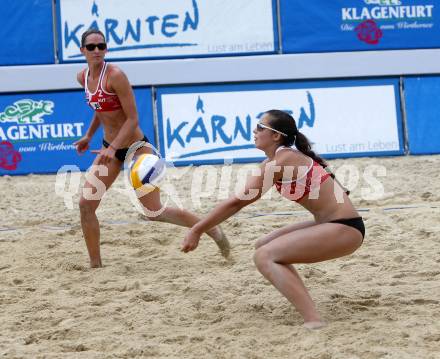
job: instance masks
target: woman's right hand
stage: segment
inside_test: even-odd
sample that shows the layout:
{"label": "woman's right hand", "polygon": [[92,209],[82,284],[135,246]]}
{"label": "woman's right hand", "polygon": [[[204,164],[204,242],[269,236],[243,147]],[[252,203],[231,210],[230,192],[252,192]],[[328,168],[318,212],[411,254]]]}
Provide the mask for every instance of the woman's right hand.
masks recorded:
{"label": "woman's right hand", "polygon": [[89,147],[89,144],[91,139],[88,135],[84,136],[80,139],[77,141],[73,143],[76,147],[76,149],[78,153],[82,153],[86,151]]}

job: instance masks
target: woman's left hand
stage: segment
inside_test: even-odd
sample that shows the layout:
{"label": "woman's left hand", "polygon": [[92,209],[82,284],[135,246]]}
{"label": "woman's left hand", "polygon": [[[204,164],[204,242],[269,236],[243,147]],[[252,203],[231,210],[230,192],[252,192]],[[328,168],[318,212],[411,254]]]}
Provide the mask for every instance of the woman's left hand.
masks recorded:
{"label": "woman's left hand", "polygon": [[191,229],[186,235],[185,238],[182,243],[181,247],[181,251],[186,253],[193,250],[197,248],[200,238],[201,235],[196,233],[195,231]]}
{"label": "woman's left hand", "polygon": [[99,157],[98,160],[97,164],[99,165],[102,164],[107,164],[112,160],[115,158],[115,153],[116,151],[111,147],[107,147],[109,148],[104,148],[98,151],[99,150],[94,150],[90,152],[92,152],[97,153]]}

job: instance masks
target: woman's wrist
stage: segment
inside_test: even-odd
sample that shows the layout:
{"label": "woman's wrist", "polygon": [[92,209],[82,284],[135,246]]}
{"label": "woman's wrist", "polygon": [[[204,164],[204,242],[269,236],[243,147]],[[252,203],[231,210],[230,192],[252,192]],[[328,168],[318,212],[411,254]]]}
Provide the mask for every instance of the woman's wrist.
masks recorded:
{"label": "woman's wrist", "polygon": [[198,223],[194,225],[191,229],[192,232],[197,235],[201,236],[204,232],[200,227],[199,223]]}
{"label": "woman's wrist", "polygon": [[109,144],[109,147],[115,151],[117,151],[117,147],[116,149],[112,144]]}

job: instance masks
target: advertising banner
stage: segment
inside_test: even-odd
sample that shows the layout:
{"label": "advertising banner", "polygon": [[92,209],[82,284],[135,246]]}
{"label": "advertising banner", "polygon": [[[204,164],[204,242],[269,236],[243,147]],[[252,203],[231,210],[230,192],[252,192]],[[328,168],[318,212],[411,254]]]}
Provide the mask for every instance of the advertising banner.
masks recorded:
{"label": "advertising banner", "polygon": [[440,27],[439,0],[352,0],[318,1],[280,0],[280,6],[283,52],[288,53],[321,52],[392,49],[404,49],[435,48],[440,46]]}
{"label": "advertising banner", "polygon": [[270,53],[278,49],[276,29],[274,0],[260,0],[256,1],[240,0],[169,0],[165,1],[111,0],[59,0],[58,5],[60,45],[62,61],[79,61],[83,59],[80,50],[81,34],[89,28],[97,28],[105,34],[109,48],[108,59],[126,59],[160,57],[205,56],[213,56],[233,54]]}
{"label": "advertising banner", "polygon": [[1,40],[0,65],[13,65],[46,64],[55,63],[52,6],[52,0],[21,0],[19,1],[2,1],[0,15],[0,36]]}
{"label": "advertising banner", "polygon": [[[93,111],[85,104],[85,96],[83,91],[68,91],[64,92],[51,92],[0,96],[0,175],[8,174],[9,175],[35,173],[55,173],[64,165],[76,166],[81,170],[86,170],[92,163],[96,155],[88,151],[82,155],[78,155],[73,143],[85,134],[93,117]],[[152,116],[151,89],[136,89],[135,91],[141,128],[154,145],[154,134]],[[99,149],[102,145],[102,130],[100,129],[94,136],[89,149]]]}
{"label": "advertising banner", "polygon": [[440,103],[436,98],[436,94],[440,93],[440,77],[436,76],[430,77],[410,77],[404,79],[405,101],[407,124],[407,129],[410,154],[436,154],[440,153]]}
{"label": "advertising banner", "polygon": [[263,153],[254,146],[253,131],[263,112],[272,109],[278,109],[286,111],[294,116],[300,131],[306,135],[313,144],[315,150],[326,157],[344,157],[403,154],[403,149],[398,79],[382,79],[378,80],[338,81],[208,86],[176,87],[161,88],[157,91],[158,103],[159,138],[161,153],[167,161],[171,161],[178,165],[216,163],[221,163],[225,160],[237,162],[247,162],[256,161],[264,157]]}

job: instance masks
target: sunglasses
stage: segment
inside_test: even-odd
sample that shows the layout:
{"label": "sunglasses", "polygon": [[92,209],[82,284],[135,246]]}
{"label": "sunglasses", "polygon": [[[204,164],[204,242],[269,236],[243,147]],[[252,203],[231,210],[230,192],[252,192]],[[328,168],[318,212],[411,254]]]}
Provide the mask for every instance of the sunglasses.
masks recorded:
{"label": "sunglasses", "polygon": [[265,125],[261,123],[257,123],[257,127],[256,125],[257,131],[261,131],[265,129],[268,129],[277,133],[281,134],[283,136],[287,137],[288,135],[282,132]]}
{"label": "sunglasses", "polygon": [[102,51],[107,49],[107,44],[105,43],[100,43],[96,44],[86,44],[84,47],[89,51],[94,51],[96,47],[97,48]]}

